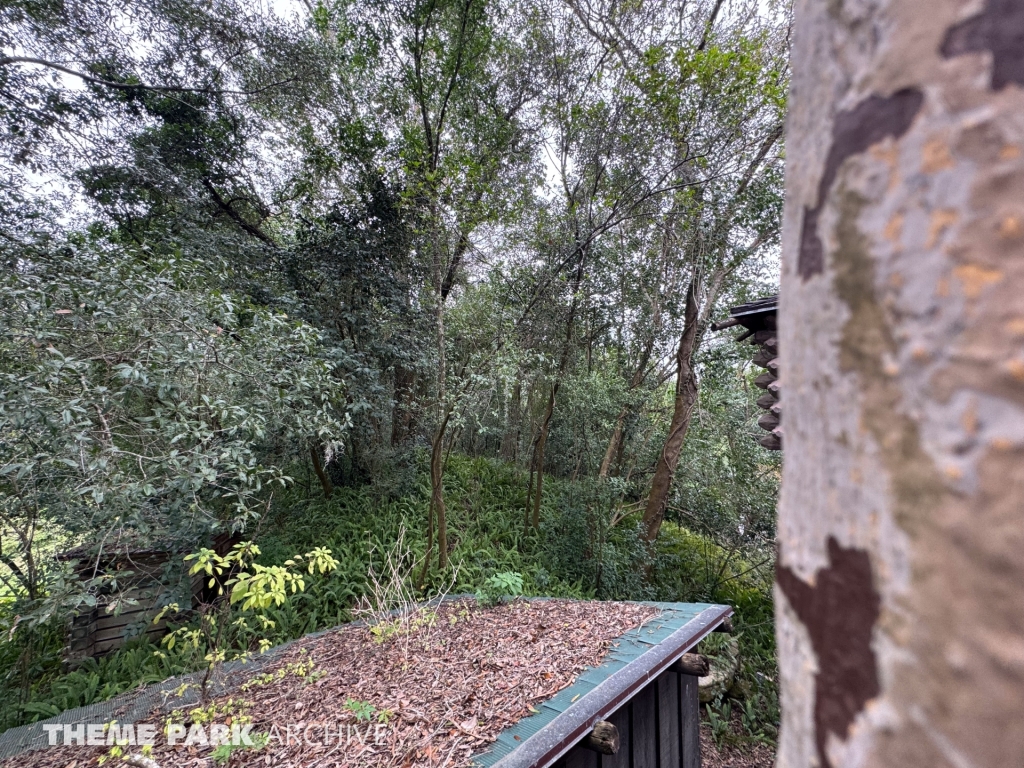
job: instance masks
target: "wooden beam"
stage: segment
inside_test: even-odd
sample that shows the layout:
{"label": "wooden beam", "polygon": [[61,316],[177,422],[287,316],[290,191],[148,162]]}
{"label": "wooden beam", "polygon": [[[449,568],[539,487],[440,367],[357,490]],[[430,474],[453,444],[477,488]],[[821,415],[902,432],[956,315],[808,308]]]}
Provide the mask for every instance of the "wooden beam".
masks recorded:
{"label": "wooden beam", "polygon": [[607,721],[599,720],[594,725],[590,733],[580,742],[580,746],[588,750],[605,755],[613,755],[618,752],[620,745],[619,731],[615,725]]}
{"label": "wooden beam", "polygon": [[672,665],[670,669],[681,674],[693,675],[699,677],[706,676],[710,670],[710,666],[708,658],[700,654],[692,653],[685,654]]}
{"label": "wooden beam", "polygon": [[711,330],[715,332],[739,325],[740,321],[736,318],[729,318],[722,321],[711,323]]}
{"label": "wooden beam", "polygon": [[732,617],[727,617],[715,628],[714,632],[733,633],[733,626]]}

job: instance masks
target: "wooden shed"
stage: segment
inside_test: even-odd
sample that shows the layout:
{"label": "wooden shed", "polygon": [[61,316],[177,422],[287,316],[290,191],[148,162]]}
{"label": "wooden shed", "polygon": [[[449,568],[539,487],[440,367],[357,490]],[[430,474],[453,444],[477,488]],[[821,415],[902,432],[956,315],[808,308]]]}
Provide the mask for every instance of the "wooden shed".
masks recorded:
{"label": "wooden shed", "polygon": [[[77,563],[75,570],[80,578],[89,579],[97,575],[125,575],[118,580],[118,590],[104,590],[97,597],[97,604],[90,609],[83,610],[70,618],[64,664],[70,667],[78,666],[85,658],[103,656],[120,648],[130,639],[145,636],[154,641],[159,640],[167,630],[166,620],[154,625],[152,621],[162,606],[180,599],[176,595],[189,594],[192,608],[214,599],[214,593],[206,587],[202,574],[189,577],[181,565],[185,552],[165,547],[148,547],[125,545],[121,545],[99,556],[89,553],[88,547],[80,547],[57,556],[61,561]],[[213,539],[212,546],[219,554],[224,554],[239,540],[236,535],[223,533]],[[109,610],[116,599],[120,604],[120,610]]]}
{"label": "wooden shed", "polygon": [[769,433],[758,440],[761,445],[770,450],[782,450],[783,432],[780,425],[781,407],[779,400],[780,385],[779,376],[779,358],[777,326],[778,295],[730,308],[730,318],[711,325],[713,331],[739,326],[745,330],[735,339],[739,344],[748,341],[759,348],[751,362],[767,370],[755,379],[755,384],[765,391],[756,404],[768,412],[759,418],[758,425]]}
{"label": "wooden shed", "polygon": [[602,663],[577,678],[575,682],[541,705],[536,712],[500,734],[489,751],[474,758],[480,768],[698,768],[700,764],[698,678],[706,672],[706,661],[688,652],[709,633],[730,628],[731,607],[720,605],[673,603],[651,603],[663,611],[658,618],[620,637]]}

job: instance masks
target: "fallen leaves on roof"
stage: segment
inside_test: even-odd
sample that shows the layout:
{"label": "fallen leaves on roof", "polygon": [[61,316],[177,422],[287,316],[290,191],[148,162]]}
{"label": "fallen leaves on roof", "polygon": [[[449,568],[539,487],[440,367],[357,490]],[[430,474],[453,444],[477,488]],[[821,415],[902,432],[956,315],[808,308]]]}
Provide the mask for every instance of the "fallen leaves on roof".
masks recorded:
{"label": "fallen leaves on roof", "polygon": [[[235,749],[228,756],[227,766],[414,768],[422,766],[469,766],[473,755],[484,751],[501,731],[523,718],[575,680],[581,672],[600,663],[615,638],[653,618],[658,612],[652,607],[630,603],[558,600],[518,601],[482,609],[471,600],[449,602],[376,627],[349,625],[321,636],[296,642],[238,691],[217,699],[216,722],[228,726],[251,720],[251,734],[268,734],[269,741],[263,749]],[[109,748],[69,746],[26,753],[0,763],[5,768],[59,768],[92,766]],[[212,768],[214,748],[197,744],[169,746],[161,735],[151,756],[161,768]],[[184,713],[171,719],[188,725],[202,717]]]}

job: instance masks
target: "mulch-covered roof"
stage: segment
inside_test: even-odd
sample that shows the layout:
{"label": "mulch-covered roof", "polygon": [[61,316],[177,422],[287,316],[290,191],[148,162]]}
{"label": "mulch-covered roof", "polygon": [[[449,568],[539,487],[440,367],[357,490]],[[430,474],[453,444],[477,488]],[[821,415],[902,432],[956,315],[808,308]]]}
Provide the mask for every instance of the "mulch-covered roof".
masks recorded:
{"label": "mulch-covered roof", "polygon": [[[365,625],[352,625],[293,644],[244,689],[216,700],[222,709],[217,722],[251,718],[253,733],[268,733],[273,738],[263,750],[238,750],[232,753],[228,766],[404,768],[416,766],[466,766],[504,730],[571,683],[584,669],[598,665],[615,639],[657,615],[657,609],[643,604],[557,600],[532,602],[520,601],[482,609],[471,600],[446,603],[374,633]],[[70,746],[28,752],[0,763],[5,768],[84,768],[109,751],[104,747]],[[212,746],[169,746],[161,737],[151,756],[162,767],[212,766]],[[190,714],[171,719],[189,724]],[[151,721],[163,724],[163,716],[154,716]]]}

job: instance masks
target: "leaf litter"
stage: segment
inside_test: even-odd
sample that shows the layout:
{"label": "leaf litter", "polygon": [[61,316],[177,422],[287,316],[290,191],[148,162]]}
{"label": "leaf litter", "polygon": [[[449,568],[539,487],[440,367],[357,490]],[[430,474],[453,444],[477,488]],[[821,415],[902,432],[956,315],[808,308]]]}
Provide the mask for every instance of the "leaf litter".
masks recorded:
{"label": "leaf litter", "polygon": [[[237,692],[216,698],[220,714],[214,722],[230,725],[251,718],[251,733],[270,736],[263,749],[234,749],[223,765],[286,768],[404,768],[468,766],[505,729],[538,710],[539,706],[603,659],[615,639],[659,615],[657,609],[637,603],[556,600],[517,601],[481,608],[472,600],[449,601],[375,625],[350,624],[329,633],[296,641]],[[93,766],[110,748],[66,746],[25,753],[0,762],[4,768],[60,768]],[[161,768],[205,768],[216,765],[211,745],[167,745],[162,729],[166,716],[155,713],[148,722],[158,723],[160,735],[150,757]],[[189,726],[190,715],[185,712],[170,719]],[[119,758],[109,758],[105,765],[119,765]]]}

